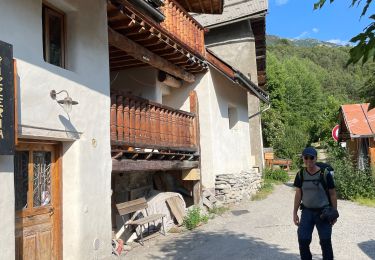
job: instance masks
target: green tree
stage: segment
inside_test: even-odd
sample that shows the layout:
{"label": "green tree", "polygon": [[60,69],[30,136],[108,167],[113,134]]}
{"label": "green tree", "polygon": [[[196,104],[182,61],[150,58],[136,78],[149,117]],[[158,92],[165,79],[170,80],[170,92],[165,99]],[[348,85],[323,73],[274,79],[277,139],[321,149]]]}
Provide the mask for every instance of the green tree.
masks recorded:
{"label": "green tree", "polygon": [[[350,41],[357,44],[350,50],[350,58],[347,64],[356,63],[362,59],[362,64],[366,63],[370,59],[375,60],[375,14],[371,14],[369,18],[373,21],[364,29],[362,33],[360,33],[351,39]],[[362,10],[361,17],[365,15],[373,0],[366,0],[364,6]],[[327,0],[320,0],[314,4],[314,9],[319,9],[323,7]],[[362,0],[351,0],[351,7],[361,4]],[[331,4],[335,0],[329,0]]]}

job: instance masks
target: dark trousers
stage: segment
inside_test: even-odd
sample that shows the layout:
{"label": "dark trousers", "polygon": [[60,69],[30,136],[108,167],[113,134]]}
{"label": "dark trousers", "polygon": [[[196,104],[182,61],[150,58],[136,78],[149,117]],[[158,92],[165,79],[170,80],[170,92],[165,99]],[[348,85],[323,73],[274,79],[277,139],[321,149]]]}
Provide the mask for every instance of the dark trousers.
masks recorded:
{"label": "dark trousers", "polygon": [[298,238],[301,260],[311,260],[312,258],[310,247],[314,226],[316,226],[320,240],[321,249],[322,249],[323,260],[329,260],[333,259],[333,253],[331,239],[332,229],[332,225],[328,221],[320,219],[320,211],[313,210],[305,208],[302,211],[300,222],[297,233],[298,233]]}

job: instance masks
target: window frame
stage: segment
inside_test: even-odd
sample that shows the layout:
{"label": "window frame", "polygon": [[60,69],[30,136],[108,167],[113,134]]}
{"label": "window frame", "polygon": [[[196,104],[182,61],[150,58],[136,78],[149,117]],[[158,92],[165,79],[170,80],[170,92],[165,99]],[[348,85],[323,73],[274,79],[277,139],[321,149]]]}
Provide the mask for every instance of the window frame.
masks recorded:
{"label": "window frame", "polygon": [[[60,10],[48,3],[43,1],[42,6],[42,29],[43,37],[42,35],[43,41],[43,57],[44,61],[48,63],[62,68],[66,68],[66,14]],[[58,17],[61,21],[61,36],[60,34],[61,40],[61,65],[56,65],[51,63],[50,56],[50,35],[49,30],[50,26],[49,19],[52,16]]]}

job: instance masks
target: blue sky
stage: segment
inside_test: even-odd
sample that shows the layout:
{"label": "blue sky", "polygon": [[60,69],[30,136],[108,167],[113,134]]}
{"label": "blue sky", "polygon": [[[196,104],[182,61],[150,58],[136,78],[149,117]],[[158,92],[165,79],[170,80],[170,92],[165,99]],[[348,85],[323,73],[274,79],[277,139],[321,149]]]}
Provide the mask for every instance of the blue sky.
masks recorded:
{"label": "blue sky", "polygon": [[267,26],[267,34],[294,39],[313,38],[321,40],[328,41],[340,44],[345,44],[354,36],[361,32],[370,22],[368,16],[375,13],[375,3],[370,7],[366,15],[360,19],[360,16],[363,6],[355,7],[350,8],[351,0],[336,0],[331,4],[327,1],[326,5],[321,10],[313,10],[313,4],[319,0],[269,0],[269,8],[266,22]]}

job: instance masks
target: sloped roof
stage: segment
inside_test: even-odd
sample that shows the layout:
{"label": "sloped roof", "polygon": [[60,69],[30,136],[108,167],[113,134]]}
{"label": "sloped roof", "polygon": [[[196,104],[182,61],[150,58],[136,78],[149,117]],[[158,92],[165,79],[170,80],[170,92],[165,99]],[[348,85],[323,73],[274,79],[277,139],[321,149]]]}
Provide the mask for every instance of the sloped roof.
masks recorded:
{"label": "sloped roof", "polygon": [[206,27],[212,26],[218,24],[225,23],[231,21],[239,20],[239,19],[255,15],[267,11],[268,7],[268,0],[224,0],[224,9],[222,15],[208,14],[192,14],[193,17],[201,24]]}
{"label": "sloped roof", "polygon": [[371,137],[375,137],[375,108],[368,111],[369,103],[365,103],[363,104],[354,104],[342,105],[340,110],[341,116],[344,122],[341,122],[340,127],[340,131],[339,136],[343,136],[347,133],[349,138]]}
{"label": "sloped roof", "polygon": [[238,70],[227,63],[221,59],[215,53],[208,49],[206,49],[206,58],[209,64],[214,68],[222,73],[233,82],[237,84],[243,88],[256,96],[261,100],[268,104],[270,103],[269,94],[253,82],[242,73]]}
{"label": "sloped roof", "polygon": [[221,14],[223,11],[223,4],[224,0],[176,0],[183,8],[189,12],[200,13]]}

